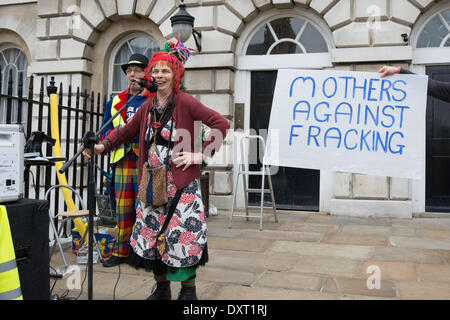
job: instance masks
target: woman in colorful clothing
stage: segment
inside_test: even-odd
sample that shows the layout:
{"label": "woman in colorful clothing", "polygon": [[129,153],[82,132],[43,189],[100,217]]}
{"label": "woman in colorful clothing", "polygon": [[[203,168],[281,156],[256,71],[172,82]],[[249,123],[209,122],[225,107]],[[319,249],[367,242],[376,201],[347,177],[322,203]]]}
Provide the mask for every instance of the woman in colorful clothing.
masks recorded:
{"label": "woman in colorful clothing", "polygon": [[[206,156],[212,156],[222,144],[230,124],[224,117],[215,111],[206,107],[191,95],[182,92],[179,88],[180,81],[184,75],[184,65],[191,51],[179,42],[166,44],[165,51],[154,53],[145,71],[156,80],[158,87],[156,97],[144,103],[129,123],[123,128],[111,134],[99,144],[95,146],[95,154],[104,154],[139,135],[139,150],[148,150],[147,157],[139,157],[139,174],[138,181],[141,181],[145,161],[151,169],[168,163],[167,178],[167,188],[168,200],[167,204],[157,207],[138,201],[136,212],[136,221],[130,243],[135,252],[130,252],[129,263],[137,268],[143,268],[153,272],[157,287],[147,299],[154,300],[171,300],[170,281],[181,281],[181,288],[178,300],[197,300],[195,282],[197,267],[205,264],[208,259],[205,212],[201,198],[199,179],[200,165]],[[164,231],[165,239],[165,249],[161,254],[157,245],[157,237],[160,233],[172,204],[176,205],[173,215]],[[202,122],[212,130],[199,152],[194,149]],[[89,156],[89,150],[85,150],[85,156]]]}

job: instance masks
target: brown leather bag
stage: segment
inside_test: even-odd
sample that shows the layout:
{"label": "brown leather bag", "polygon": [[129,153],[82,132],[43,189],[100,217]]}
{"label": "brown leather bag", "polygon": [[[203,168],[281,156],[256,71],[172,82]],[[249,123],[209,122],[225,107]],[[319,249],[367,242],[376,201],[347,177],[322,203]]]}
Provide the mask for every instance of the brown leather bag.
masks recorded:
{"label": "brown leather bag", "polygon": [[147,161],[144,166],[140,185],[139,183],[139,187],[137,199],[145,203],[146,205],[161,206],[168,202],[167,187],[167,168],[165,164],[156,168],[149,168]]}
{"label": "brown leather bag", "polygon": [[[139,183],[137,199],[143,202],[147,205],[152,205],[156,207],[164,205],[168,202],[167,185],[167,173],[169,162],[169,155],[173,129],[173,120],[171,125],[169,141],[168,142],[166,158],[164,164],[155,168],[149,168],[148,161],[145,161],[140,183]],[[175,98],[174,96],[172,103],[171,109],[169,113],[169,117],[167,121],[169,121],[172,113],[173,113],[174,103]],[[146,141],[146,147],[144,156],[148,156],[148,141]]]}

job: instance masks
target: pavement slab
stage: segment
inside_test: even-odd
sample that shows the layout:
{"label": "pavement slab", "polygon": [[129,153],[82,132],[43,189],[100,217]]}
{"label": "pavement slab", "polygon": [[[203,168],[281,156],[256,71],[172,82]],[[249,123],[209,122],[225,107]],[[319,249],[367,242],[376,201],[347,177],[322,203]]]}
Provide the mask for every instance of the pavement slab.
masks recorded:
{"label": "pavement slab", "polygon": [[334,222],[334,217],[330,215],[310,215],[306,221],[308,223],[318,223],[333,224]]}
{"label": "pavement slab", "polygon": [[413,237],[408,237],[393,236],[389,237],[390,246],[403,247],[412,248],[425,249],[448,250],[450,250],[450,239],[437,239],[433,238]]}
{"label": "pavement slab", "polygon": [[417,232],[422,236],[426,238],[446,239],[449,240],[450,240],[450,231],[445,229],[439,230],[441,229],[432,229],[426,228],[422,228]]}
{"label": "pavement slab", "polygon": [[[450,219],[422,217],[410,219],[338,217],[324,213],[310,212],[278,211],[279,223],[275,223],[271,213],[264,213],[263,231],[259,231],[259,219],[233,218],[233,228],[228,229],[229,211],[219,210],[219,215],[207,217],[208,234],[209,262],[197,271],[197,295],[202,300],[278,300],[353,300],[450,299]],[[105,268],[98,262],[94,267],[94,299],[111,300],[143,300],[149,296],[155,282],[152,273],[123,264],[119,267]],[[86,265],[76,266],[76,258],[67,243],[65,247],[65,254],[69,265],[78,267],[82,288],[69,290],[68,296],[87,300]],[[53,294],[65,295],[71,284],[67,277],[59,280],[50,279]],[[373,279],[375,265],[380,271],[380,289],[369,289],[367,281]],[[62,260],[57,249],[51,258],[51,267],[62,270]],[[171,284],[173,300],[177,298],[181,283],[175,282]]]}
{"label": "pavement slab", "polygon": [[433,282],[429,281],[425,282],[407,281],[399,281],[399,295],[401,299],[416,300],[414,299],[429,300],[450,300],[450,286],[449,282]]}
{"label": "pavement slab", "polygon": [[355,217],[345,216],[337,216],[332,219],[332,222],[337,224],[352,225],[360,225],[381,226],[391,226],[392,224],[391,219],[389,218],[370,218],[372,217],[366,218]]}
{"label": "pavement slab", "polygon": [[363,261],[340,258],[321,256],[299,256],[295,264],[292,269],[292,272],[307,273],[311,274],[326,275],[338,276],[351,277],[356,277],[359,275]]}
{"label": "pavement slab", "polygon": [[374,252],[374,247],[370,246],[350,245],[315,243],[303,243],[287,241],[275,241],[268,250],[271,252],[290,252],[295,255],[327,256],[334,257],[338,257],[358,260],[370,258]]}
{"label": "pavement slab", "polygon": [[427,282],[429,281],[434,282],[450,283],[450,265],[425,264],[419,264],[416,266],[417,274],[417,280]]}
{"label": "pavement slab", "polygon": [[450,252],[446,250],[435,250],[421,249],[411,248],[389,247],[375,247],[374,253],[371,259],[373,260],[388,261],[411,262],[415,263],[432,264],[439,264],[450,265]]}
{"label": "pavement slab", "polygon": [[404,226],[416,228],[426,228],[444,230],[450,230],[450,218],[416,218],[412,219],[392,219],[392,226]]}
{"label": "pavement slab", "polygon": [[262,287],[283,288],[287,289],[302,290],[306,290],[319,291],[323,286],[326,278],[322,277],[292,272],[278,272],[268,271],[263,274],[256,282],[253,286]]}
{"label": "pavement slab", "polygon": [[418,235],[415,228],[402,226],[394,226],[390,227],[386,226],[380,226],[358,225],[343,225],[341,231],[342,234],[359,234],[366,235],[385,236],[389,236],[393,235],[398,236],[416,236]]}
{"label": "pavement slab", "polygon": [[340,225],[334,224],[315,223],[293,222],[282,222],[278,228],[278,230],[287,231],[305,232],[328,233],[337,233],[340,229]]}
{"label": "pavement slab", "polygon": [[239,251],[263,252],[269,248],[272,244],[273,240],[262,239],[240,238],[232,238],[222,237],[208,236],[208,247],[220,249]]}
{"label": "pavement slab", "polygon": [[233,285],[228,285],[220,288],[217,292],[216,299],[221,300],[335,300],[339,299],[339,294],[323,293],[317,291],[299,290],[294,290],[282,288],[251,287],[238,286]]}
{"label": "pavement slab", "polygon": [[348,234],[342,233],[344,234],[327,234],[321,242],[323,243],[338,244],[363,245],[361,246],[386,246],[388,243],[388,237],[383,235],[378,235],[356,234]]}
{"label": "pavement slab", "polygon": [[398,262],[380,261],[369,260],[364,263],[362,267],[360,276],[365,279],[369,278],[373,273],[372,269],[371,267],[375,266],[379,268],[380,272],[380,278],[386,280],[399,280],[414,281],[418,278],[415,269],[415,264],[413,263]]}
{"label": "pavement slab", "polygon": [[234,238],[239,237],[242,231],[239,229],[231,229],[227,227],[218,226],[214,226],[212,227],[208,226],[207,232],[207,236],[209,237],[214,236],[221,237]]}
{"label": "pavement slab", "polygon": [[210,261],[208,262],[208,266],[233,270],[249,271],[257,273],[262,273],[267,270],[274,271],[285,271],[290,270],[297,261],[297,258],[287,253],[274,253],[270,254],[266,253],[236,251],[215,249],[211,250]]}
{"label": "pavement slab", "polygon": [[258,275],[257,273],[248,272],[244,271],[239,271],[222,268],[207,267],[202,267],[197,270],[197,279],[203,281],[208,281],[224,283],[231,283],[245,285],[249,286],[257,279]]}
{"label": "pavement slab", "polygon": [[252,230],[242,230],[239,236],[243,238],[259,239],[282,240],[301,242],[317,242],[321,241],[324,236],[324,233],[314,232],[299,232],[295,231],[287,232],[276,230],[266,230],[262,231]]}
{"label": "pavement slab", "polygon": [[328,278],[325,285],[323,291],[327,293],[351,294],[358,295],[370,296],[385,297],[394,298],[397,296],[397,292],[396,285],[394,281],[386,280],[381,280],[379,288],[370,289],[367,284],[367,280],[363,279],[345,278]]}
{"label": "pavement slab", "polygon": [[378,226],[358,225],[343,225],[341,232],[343,234],[354,234],[371,235],[375,235],[386,236],[390,235],[392,231],[391,227],[383,226]]}

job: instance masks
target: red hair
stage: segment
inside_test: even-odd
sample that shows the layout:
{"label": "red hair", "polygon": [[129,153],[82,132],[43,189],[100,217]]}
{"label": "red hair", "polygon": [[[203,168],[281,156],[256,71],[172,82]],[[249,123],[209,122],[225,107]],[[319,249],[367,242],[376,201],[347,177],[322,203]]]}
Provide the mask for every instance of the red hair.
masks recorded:
{"label": "red hair", "polygon": [[155,64],[162,61],[166,62],[171,69],[174,75],[174,89],[176,92],[179,91],[180,81],[184,77],[185,71],[184,65],[194,50],[185,46],[180,40],[180,36],[178,36],[178,42],[167,42],[163,51],[153,53],[152,58],[149,63],[145,71],[147,75],[151,76],[151,71]]}
{"label": "red hair", "polygon": [[157,52],[153,53],[153,56],[145,70],[145,73],[149,76],[151,76],[151,70],[157,63],[162,62],[168,65],[172,71],[174,75],[173,79],[174,87],[174,91],[179,91],[180,81],[184,77],[185,71],[183,64],[175,55],[162,51],[164,52]]}

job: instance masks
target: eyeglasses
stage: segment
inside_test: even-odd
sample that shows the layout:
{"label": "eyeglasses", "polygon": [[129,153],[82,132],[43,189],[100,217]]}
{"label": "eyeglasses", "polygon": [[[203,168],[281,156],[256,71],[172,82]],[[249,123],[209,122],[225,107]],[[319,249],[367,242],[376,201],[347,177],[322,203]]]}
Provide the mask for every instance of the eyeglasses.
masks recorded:
{"label": "eyeglasses", "polygon": [[140,68],[129,68],[131,69],[126,69],[126,74],[131,74],[132,72],[136,73],[140,73],[144,72],[144,70]]}

